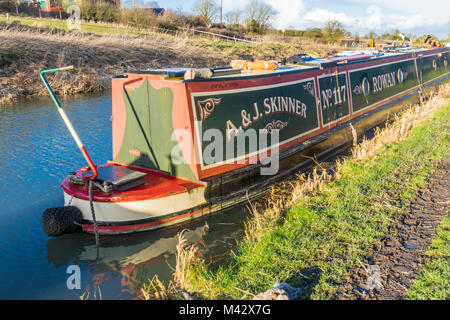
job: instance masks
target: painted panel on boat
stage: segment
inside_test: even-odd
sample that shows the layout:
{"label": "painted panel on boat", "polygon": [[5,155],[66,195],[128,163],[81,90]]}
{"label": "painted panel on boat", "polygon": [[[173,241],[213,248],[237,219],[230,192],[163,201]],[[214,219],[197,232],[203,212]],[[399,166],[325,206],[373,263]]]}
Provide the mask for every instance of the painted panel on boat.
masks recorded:
{"label": "painted panel on boat", "polygon": [[426,82],[450,72],[450,68],[449,64],[450,58],[450,52],[442,52],[444,53],[429,56],[425,56],[418,58],[418,63],[420,67],[421,77],[423,82]]}
{"label": "painted panel on boat", "polygon": [[[171,89],[167,87],[156,89],[145,79],[142,84],[132,90],[123,88],[123,98],[125,102],[126,122],[124,137],[114,161],[121,164],[138,166],[151,169],[155,169],[167,172],[173,175],[195,181],[196,177],[187,163],[184,159],[178,159],[175,162],[171,154],[178,142],[172,136],[174,130],[172,122],[172,114],[174,97]],[[177,156],[182,157],[181,153]]]}
{"label": "painted panel on boat", "polygon": [[[261,146],[273,146],[271,138],[271,130],[279,128],[279,143],[290,141],[303,135],[319,127],[316,100],[314,78],[283,84],[277,84],[263,87],[194,94],[192,96],[192,105],[196,122],[196,127],[200,150],[203,167],[214,166],[230,160],[256,154],[257,152],[262,150]],[[215,132],[219,133],[223,140],[219,143],[209,136]],[[248,139],[245,148],[238,148],[239,142],[243,137]],[[222,150],[211,150],[211,142],[215,142],[217,147]],[[205,153],[212,156],[212,160],[205,161]],[[216,157],[218,151],[222,156]],[[256,135],[256,141],[251,141]],[[260,131],[266,133],[260,135]]]}
{"label": "painted panel on boat", "polygon": [[338,74],[332,74],[322,77],[318,77],[320,101],[321,102],[322,122],[323,125],[330,124],[346,116],[350,113],[347,85],[347,80],[346,73],[342,73]]}
{"label": "painted panel on boat", "polygon": [[349,72],[350,80],[350,86],[352,97],[353,112],[357,112],[377,103],[387,99],[406,90],[414,87],[418,85],[418,80],[414,58],[410,60],[395,62]]}

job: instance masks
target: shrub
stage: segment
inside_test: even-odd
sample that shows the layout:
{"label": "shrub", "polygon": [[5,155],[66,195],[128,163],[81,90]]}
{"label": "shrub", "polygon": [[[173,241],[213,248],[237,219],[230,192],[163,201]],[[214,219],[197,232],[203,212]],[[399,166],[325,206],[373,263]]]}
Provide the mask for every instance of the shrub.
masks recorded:
{"label": "shrub", "polygon": [[14,0],[1,0],[0,3],[0,12],[13,12],[11,11],[15,10],[15,5]]}
{"label": "shrub", "polygon": [[120,20],[120,11],[114,5],[107,3],[101,2],[96,5],[96,18],[98,21],[111,22],[119,22]]}
{"label": "shrub", "polygon": [[186,16],[180,15],[174,12],[167,12],[167,10],[163,17],[159,19],[158,23],[160,28],[162,28],[172,30],[177,30],[178,27],[185,26],[189,27],[189,25],[187,25],[191,18],[191,16]]}
{"label": "shrub", "polygon": [[155,14],[151,10],[144,8],[133,8],[131,9],[122,9],[121,14],[121,22],[125,24],[139,28],[147,28],[153,26],[158,26],[158,20]]}
{"label": "shrub", "polygon": [[328,43],[334,43],[336,42],[345,35],[345,30],[340,22],[335,20],[333,20],[327,22],[323,30],[323,33]]}
{"label": "shrub", "polygon": [[234,24],[232,25],[228,25],[226,28],[227,30],[235,33],[241,37],[245,35],[246,33],[246,28],[242,25],[238,24]]}
{"label": "shrub", "polygon": [[120,22],[120,10],[113,5],[109,3],[101,2],[95,2],[92,0],[87,0],[82,2],[81,9],[81,18],[88,21],[93,21],[116,22]]}
{"label": "shrub", "polygon": [[251,33],[262,34],[264,33],[264,29],[262,29],[260,25],[256,20],[252,19],[247,23],[247,31]]}
{"label": "shrub", "polygon": [[402,40],[401,36],[395,34],[391,34],[388,32],[381,34],[381,38],[385,40]]}
{"label": "shrub", "polygon": [[316,39],[320,39],[324,37],[324,36],[321,29],[319,28],[314,28],[306,30],[305,30],[303,35],[308,38]]}
{"label": "shrub", "polygon": [[221,29],[226,29],[226,26],[224,24],[218,23],[212,23],[210,27],[210,28]]}
{"label": "shrub", "polygon": [[87,21],[96,21],[96,6],[94,2],[89,0],[87,1],[83,1],[80,10],[81,8],[81,18]]}
{"label": "shrub", "polygon": [[288,36],[292,36],[301,37],[305,36],[305,32],[307,31],[301,30],[286,29],[283,34],[280,30],[280,35]]}
{"label": "shrub", "polygon": [[201,27],[206,27],[207,25],[204,19],[204,18],[199,15],[190,15],[185,17],[187,18],[186,19],[183,24],[186,27],[194,28]]}

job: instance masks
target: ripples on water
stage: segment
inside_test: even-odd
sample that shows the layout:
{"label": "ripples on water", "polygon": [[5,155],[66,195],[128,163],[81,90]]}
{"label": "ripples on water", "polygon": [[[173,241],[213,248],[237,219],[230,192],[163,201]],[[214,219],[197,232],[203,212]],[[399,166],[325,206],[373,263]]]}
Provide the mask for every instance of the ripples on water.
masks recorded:
{"label": "ripples on water", "polygon": [[[40,222],[42,212],[47,208],[63,205],[61,182],[68,172],[87,165],[50,99],[42,98],[29,102],[0,108],[0,219],[0,299],[77,299],[84,293],[89,292],[89,298],[100,298],[100,293],[103,299],[132,298],[139,285],[156,274],[163,280],[170,278],[171,271],[167,264],[174,265],[174,257],[177,234],[182,227],[131,235],[102,238],[98,253],[92,236],[84,234],[73,234],[51,239],[43,233]],[[110,159],[112,151],[111,130],[111,98],[109,94],[101,96],[78,97],[61,101],[63,106],[95,163],[103,163]],[[188,240],[203,244],[206,258],[218,257],[227,252],[239,233],[244,210],[240,208],[208,219],[211,231],[205,232],[203,220],[189,225]],[[77,263],[81,269],[81,290],[68,290],[66,286],[66,267]]]}

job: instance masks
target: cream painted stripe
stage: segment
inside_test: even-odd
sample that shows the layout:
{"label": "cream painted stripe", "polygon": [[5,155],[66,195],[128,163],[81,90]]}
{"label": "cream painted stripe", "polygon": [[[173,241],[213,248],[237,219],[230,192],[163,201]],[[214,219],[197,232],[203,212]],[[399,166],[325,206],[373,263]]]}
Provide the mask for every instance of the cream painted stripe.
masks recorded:
{"label": "cream painted stripe", "polygon": [[[158,198],[121,202],[107,202],[93,201],[97,221],[101,222],[122,221],[131,221],[145,219],[152,217],[159,217],[176,212],[182,211],[190,208],[194,208],[207,203],[205,196],[205,191],[206,187],[200,187],[190,191]],[[89,200],[81,199],[68,194],[64,191],[65,206],[71,201],[71,205],[78,207],[81,211],[84,219],[88,220],[92,220],[92,214]]]}

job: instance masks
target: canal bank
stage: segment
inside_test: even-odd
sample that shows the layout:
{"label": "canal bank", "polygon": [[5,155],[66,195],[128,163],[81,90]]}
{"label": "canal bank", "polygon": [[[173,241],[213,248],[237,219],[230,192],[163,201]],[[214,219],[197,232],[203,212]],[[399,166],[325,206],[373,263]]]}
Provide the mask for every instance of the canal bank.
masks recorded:
{"label": "canal bank", "polygon": [[[107,29],[109,33],[77,32],[70,32],[55,26],[30,21],[16,16],[11,24],[0,20],[0,105],[20,101],[23,97],[47,95],[46,91],[39,79],[39,71],[43,69],[73,65],[76,71],[69,73],[60,73],[50,77],[50,84],[58,95],[86,94],[102,91],[111,87],[111,77],[133,70],[141,70],[174,67],[206,67],[210,68],[228,66],[232,59],[278,59],[300,52],[307,52],[316,56],[322,56],[337,52],[342,49],[339,45],[318,44],[312,41],[301,44],[289,43],[275,37],[259,44],[245,43],[237,43],[201,37],[179,36],[153,32],[143,33],[130,29],[128,34],[115,33],[115,27],[99,27],[103,30]],[[87,30],[95,30],[98,26],[92,22]]]}
{"label": "canal bank", "polygon": [[[408,213],[418,188],[425,185],[429,176],[437,168],[439,161],[449,153],[448,129],[450,105],[448,101],[450,88],[448,83],[438,95],[422,105],[409,109],[393,123],[375,134],[375,138],[364,142],[353,149],[353,155],[326,170],[322,163],[309,178],[302,176],[274,187],[268,201],[254,207],[254,216],[246,222],[246,236],[238,242],[238,248],[231,254],[229,263],[223,265],[217,270],[211,271],[206,263],[194,254],[185,254],[202,249],[183,248],[178,254],[188,260],[181,263],[184,268],[178,268],[175,281],[169,288],[180,288],[197,298],[206,299],[249,299],[273,286],[275,282],[286,282],[301,290],[301,299],[338,299],[342,286],[351,281],[352,271],[355,266],[362,264],[369,249],[385,235],[396,222]],[[146,298],[153,298],[152,291],[158,287],[150,285],[145,288]]]}
{"label": "canal bank", "polygon": [[160,36],[151,37],[115,36],[102,36],[86,33],[71,33],[63,30],[24,26],[19,23],[10,24],[0,23],[0,105],[19,101],[25,97],[48,95],[39,78],[39,70],[70,65],[75,65],[75,72],[52,75],[49,79],[50,83],[58,95],[65,95],[98,93],[111,88],[111,77],[131,70],[140,69],[184,66],[208,67],[227,65],[228,57],[220,53],[196,46],[185,39]]}

